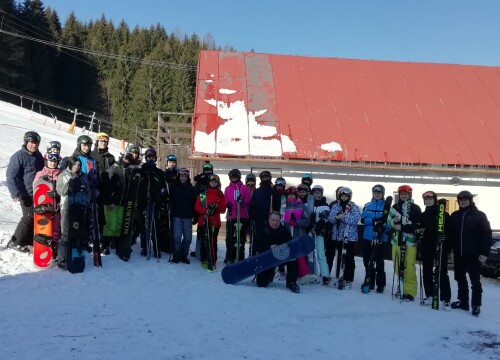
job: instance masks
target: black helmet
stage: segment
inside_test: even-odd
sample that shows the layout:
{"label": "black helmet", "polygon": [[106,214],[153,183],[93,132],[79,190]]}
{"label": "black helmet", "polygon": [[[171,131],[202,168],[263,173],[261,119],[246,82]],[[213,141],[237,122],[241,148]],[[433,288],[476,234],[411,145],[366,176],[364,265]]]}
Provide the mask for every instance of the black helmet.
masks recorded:
{"label": "black helmet", "polygon": [[311,193],[315,194],[313,193],[319,192],[322,196],[324,192],[324,188],[320,185],[316,185],[312,188]]}
{"label": "black helmet", "polygon": [[29,131],[25,133],[24,136],[23,140],[25,145],[29,142],[35,142],[38,144],[40,143],[41,139],[40,135],[37,132],[33,131]]}
{"label": "black helmet", "polygon": [[157,160],[157,152],[155,148],[148,148],[145,152],[144,158],[145,156],[146,160],[146,162],[148,157],[154,157],[154,162],[158,161]]}
{"label": "black helmet", "polygon": [[313,182],[313,178],[311,173],[308,173],[304,174],[301,180],[301,182],[308,185],[309,186],[311,186]]}
{"label": "black helmet", "polygon": [[241,173],[239,169],[232,169],[228,174],[229,177],[232,182],[233,177],[234,178],[237,178],[238,181],[241,180]]}
{"label": "black helmet", "polygon": [[249,182],[253,182],[253,186],[254,184],[255,186],[256,178],[255,174],[249,173],[251,174],[247,174],[245,178],[245,184],[248,184]]}
{"label": "black helmet", "polygon": [[308,186],[306,184],[302,183],[297,186],[297,191],[301,191],[302,190],[308,192],[309,190]]}
{"label": "black helmet", "polygon": [[129,144],[126,148],[125,153],[135,153],[140,154],[140,149],[139,145],[133,144]]}
{"label": "black helmet", "polygon": [[473,194],[469,191],[465,190],[460,192],[459,192],[457,196],[457,200],[459,201],[461,199],[469,199],[472,203],[473,199]]}
{"label": "black helmet", "polygon": [[270,172],[271,171],[265,170],[261,172],[260,172],[259,176],[262,181],[263,176],[264,177],[267,177],[272,178],[272,176]]}
{"label": "black helmet", "polygon": [[82,135],[77,138],[77,145],[80,146],[82,144],[86,144],[91,145],[93,144],[93,140],[88,136],[86,135]]}
{"label": "black helmet", "polygon": [[46,147],[47,153],[53,148],[57,148],[60,152],[61,148],[61,143],[58,141],[50,141]]}

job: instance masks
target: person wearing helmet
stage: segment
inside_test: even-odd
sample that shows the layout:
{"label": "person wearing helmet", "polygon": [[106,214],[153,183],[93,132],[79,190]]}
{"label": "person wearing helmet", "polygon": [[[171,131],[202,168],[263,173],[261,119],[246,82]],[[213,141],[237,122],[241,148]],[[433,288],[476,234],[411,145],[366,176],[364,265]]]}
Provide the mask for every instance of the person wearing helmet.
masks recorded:
{"label": "person wearing helmet", "polygon": [[251,174],[247,174],[245,178],[245,184],[249,190],[250,192],[250,197],[251,197],[256,187],[256,178],[255,174],[249,173]]}
{"label": "person wearing helmet", "polygon": [[107,255],[111,252],[109,250],[111,238],[113,241],[113,248],[114,244],[115,236],[110,234],[117,233],[118,229],[110,230],[110,228],[105,226],[106,223],[116,224],[116,216],[115,211],[106,210],[103,201],[103,192],[108,191],[113,191],[103,183],[103,178],[106,170],[116,162],[114,155],[109,152],[108,143],[109,145],[109,138],[108,133],[100,132],[96,134],[94,149],[91,154],[95,161],[97,180],[100,188],[100,192],[96,198],[96,202],[98,207],[99,225],[100,229],[99,230],[103,235],[103,244],[101,244],[103,254]]}
{"label": "person wearing helmet", "polygon": [[389,213],[387,224],[389,228],[395,230],[392,239],[392,256],[395,274],[399,274],[401,250],[403,246],[406,250],[404,268],[404,273],[403,282],[403,286],[398,286],[400,300],[405,301],[413,301],[417,293],[417,282],[415,262],[416,262],[416,236],[415,232],[420,226],[421,209],[418,205],[414,204],[412,197],[412,188],[408,185],[401,185],[398,189],[399,201],[393,205]]}
{"label": "person wearing helmet", "polygon": [[11,238],[7,244],[7,248],[26,253],[30,251],[27,246],[33,244],[34,219],[33,206],[33,182],[37,172],[43,169],[44,165],[44,159],[39,150],[39,146],[41,139],[39,134],[33,131],[29,131],[24,134],[22,147],[10,157],[6,172],[6,177],[7,187],[14,202],[20,204],[22,212],[22,216]]}
{"label": "person wearing helmet", "polygon": [[[365,204],[361,216],[361,223],[364,225],[362,247],[363,262],[365,269],[365,273],[369,271],[369,262],[373,252],[374,274],[370,277],[369,290],[374,290],[376,285],[376,293],[383,293],[386,285],[386,275],[384,267],[384,263],[385,245],[388,241],[385,231],[375,230],[381,228],[386,229],[385,222],[382,224],[382,219],[385,202],[385,189],[383,185],[377,184],[372,187],[372,197],[371,201]],[[382,237],[378,236],[381,231]]]}
{"label": "person wearing helmet", "polygon": [[134,172],[135,173],[139,171],[141,167],[142,158],[141,157],[141,149],[139,145],[133,144],[129,144],[126,148],[124,153],[121,157],[127,157],[128,164],[128,168]]}
{"label": "person wearing helmet", "polygon": [[244,260],[245,256],[245,247],[246,237],[250,223],[250,216],[249,212],[250,204],[250,192],[247,187],[241,180],[241,173],[239,169],[232,169],[228,174],[230,182],[224,191],[226,206],[228,210],[226,216],[226,255],[224,263],[231,263]]}
{"label": "person wearing helmet", "polygon": [[[432,191],[425,191],[422,196],[425,205],[425,209],[421,216],[420,225],[422,234],[420,240],[420,250],[422,263],[423,279],[423,285],[425,293],[425,297],[422,301],[422,305],[432,306],[432,300],[434,284],[434,267],[439,238],[438,229],[438,220],[439,212],[438,201],[436,193]],[[447,268],[448,256],[451,251],[452,244],[450,230],[449,215],[446,211],[444,214],[444,229],[445,235],[441,250],[441,267],[439,283],[440,289],[440,298],[443,303],[443,307],[445,311],[450,310],[451,291]]]}
{"label": "person wearing helmet", "polygon": [[179,169],[177,167],[177,157],[174,155],[168,155],[166,159],[167,161],[167,166],[164,172],[165,172],[165,178],[168,184],[170,185],[176,182],[177,182],[178,177],[179,173]]}
{"label": "person wearing helmet", "polygon": [[260,232],[266,228],[268,220],[269,213],[274,210],[279,211],[279,209],[273,200],[272,177],[270,171],[265,170],[259,173],[260,182],[259,187],[253,191],[251,200],[250,213],[254,226],[255,233],[253,237],[252,250],[252,255],[255,253],[254,249],[259,246],[258,242],[261,241],[259,237]]}
{"label": "person wearing helmet", "polygon": [[[96,165],[95,159],[91,156],[91,148],[94,141],[87,135],[82,135],[77,138],[77,146],[74,151],[72,156],[80,157],[79,158],[82,164],[81,170],[88,178],[92,188],[95,189],[98,185],[98,181]],[[61,171],[67,168],[67,164],[71,157],[66,157],[61,160],[60,167]]]}
{"label": "person wearing helmet", "polygon": [[197,195],[194,187],[191,183],[189,169],[180,167],[178,180],[170,186],[170,202],[173,246],[172,262],[177,263],[181,262],[187,264],[191,264],[188,258],[189,250],[192,240],[192,222],[194,215],[194,207]]}
{"label": "person wearing helmet", "polygon": [[[141,167],[140,171],[141,179],[139,185],[137,206],[139,214],[143,214],[152,213],[151,217],[147,218],[140,216],[138,222],[141,240],[141,255],[150,257],[151,253],[148,254],[148,249],[153,249],[154,255],[157,259],[161,257],[161,251],[168,249],[170,243],[166,235],[163,236],[161,209],[165,208],[166,200],[166,186],[164,172],[156,166],[157,156],[156,148],[147,148],[144,154],[145,162]],[[148,239],[151,243],[147,244]]]}
{"label": "person wearing helmet", "polygon": [[307,173],[305,174],[304,174],[301,180],[301,184],[303,184],[307,186],[308,190],[308,192],[310,192],[312,184],[313,184],[313,177],[311,173]]}
{"label": "person wearing helmet", "polygon": [[302,183],[297,186],[298,193],[298,198],[302,203],[306,205],[308,213],[312,214],[313,210],[313,206],[314,200],[313,196],[310,193],[310,189],[307,184],[303,183]]}
{"label": "person wearing helmet", "polygon": [[204,163],[202,169],[202,173],[199,174],[194,177],[195,184],[195,188],[199,194],[199,190],[203,188],[203,187],[208,189],[210,176],[213,174],[213,166],[211,163],[208,162]]}
{"label": "person wearing helmet", "polygon": [[361,217],[361,213],[358,207],[352,200],[352,190],[346,186],[339,189],[339,202],[332,206],[328,219],[333,225],[332,234],[332,240],[337,242],[337,248],[341,249],[345,247],[345,257],[342,261],[341,255],[337,258],[337,263],[343,262],[344,268],[344,273],[336,282],[339,290],[352,288],[352,282],[354,278],[355,265],[354,260],[354,246],[358,239],[358,234],[357,225]]}
{"label": "person wearing helmet", "polygon": [[[332,229],[333,225],[328,221],[327,223],[325,241],[325,253],[330,274],[331,273],[336,253],[337,251],[337,256],[341,256],[342,247],[338,248],[338,245],[342,246],[342,242],[331,241],[332,235]],[[330,209],[339,202],[339,191],[344,186],[338,186],[335,191],[335,200],[329,203],[329,207]],[[336,268],[336,278],[338,279],[340,275],[340,261],[337,261]]]}
{"label": "person wearing helmet", "polygon": [[61,149],[61,143],[58,141],[50,141],[47,145],[46,149],[46,153],[59,153],[60,155]]}
{"label": "person wearing helmet", "polygon": [[327,234],[327,220],[329,215],[330,209],[323,194],[324,190],[321,185],[315,185],[311,190],[314,201],[313,204],[313,215],[312,220],[314,224],[313,233],[315,240],[315,247],[323,285],[329,285],[331,279],[325,252],[325,234]]}
{"label": "person wearing helmet", "polygon": [[457,198],[459,209],[452,213],[450,217],[450,227],[453,245],[454,261],[454,276],[458,286],[458,290],[457,301],[451,303],[451,308],[469,311],[469,290],[466,275],[468,273],[470,279],[472,292],[470,300],[470,305],[472,308],[472,315],[479,316],[481,310],[482,300],[482,285],[480,279],[481,264],[485,263],[488,257],[491,247],[492,232],[489,221],[485,213],[479,210],[473,200],[473,194],[469,191],[465,190],[458,193]]}
{"label": "person wearing helmet", "polygon": [[287,198],[286,189],[286,182],[284,178],[282,177],[278,177],[275,181],[273,188],[273,209],[279,209],[280,214],[283,216],[286,205]]}
{"label": "person wearing helmet", "polygon": [[61,202],[61,198],[56,189],[56,182],[61,172],[59,166],[61,159],[59,152],[48,152],[44,157],[45,167],[35,175],[34,184],[39,178],[44,178],[52,183],[53,189],[47,192],[47,196],[54,199],[54,209],[55,209],[52,222],[52,237],[54,241],[53,254],[54,259],[57,255],[57,246],[61,237],[61,216],[59,206],[58,206]]}
{"label": "person wearing helmet", "polygon": [[[197,231],[197,236],[200,240],[200,259],[202,268],[206,268],[211,271],[216,268],[217,256],[217,239],[221,224],[220,215],[225,212],[226,208],[224,193],[220,189],[220,179],[218,175],[212,174],[209,178],[209,187],[197,196],[195,204],[195,210],[199,215]],[[208,266],[212,264],[212,269]]]}

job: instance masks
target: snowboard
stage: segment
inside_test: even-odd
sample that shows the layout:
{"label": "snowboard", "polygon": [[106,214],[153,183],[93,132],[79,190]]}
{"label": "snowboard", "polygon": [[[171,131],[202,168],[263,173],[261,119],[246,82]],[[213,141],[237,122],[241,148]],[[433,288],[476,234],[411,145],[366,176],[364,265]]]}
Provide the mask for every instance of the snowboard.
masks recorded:
{"label": "snowboard", "polygon": [[314,250],[315,242],[313,238],[305,234],[304,236],[291,240],[284,244],[275,247],[269,250],[236,263],[224,267],[221,273],[223,281],[227,284],[235,284],[247,278],[257,274],[263,271],[280,265],[308,254]]}
{"label": "snowboard", "polygon": [[[377,246],[380,246],[379,242],[380,242],[383,236],[383,231],[377,232],[374,229],[373,231],[376,232],[376,237],[372,242],[372,252],[368,264],[364,281],[361,288],[362,293],[370,293],[370,285],[372,282],[375,275],[375,266],[374,257]],[[382,223],[386,224],[390,209],[392,204],[393,198],[392,196],[388,196],[384,202],[384,206],[382,212]]]}
{"label": "snowboard", "polygon": [[34,211],[34,225],[33,258],[35,266],[42,269],[50,266],[53,259],[53,252],[52,248],[53,236],[52,228],[53,224],[54,208],[55,204],[54,199],[47,196],[48,191],[55,191],[53,182],[46,177],[42,177],[34,183],[33,201]]}
{"label": "snowboard", "polygon": [[73,273],[80,273],[84,271],[85,267],[85,254],[84,245],[88,235],[85,232],[87,217],[87,208],[76,205],[70,205],[67,216],[68,216],[68,244],[66,248],[66,264],[68,272]]}
{"label": "snowboard", "polygon": [[130,181],[127,197],[124,210],[122,229],[122,236],[118,240],[116,246],[116,252],[120,259],[127,261],[130,259],[131,249],[134,233],[134,222],[136,217],[137,207],[137,200],[139,185],[141,178],[140,174],[135,174]]}

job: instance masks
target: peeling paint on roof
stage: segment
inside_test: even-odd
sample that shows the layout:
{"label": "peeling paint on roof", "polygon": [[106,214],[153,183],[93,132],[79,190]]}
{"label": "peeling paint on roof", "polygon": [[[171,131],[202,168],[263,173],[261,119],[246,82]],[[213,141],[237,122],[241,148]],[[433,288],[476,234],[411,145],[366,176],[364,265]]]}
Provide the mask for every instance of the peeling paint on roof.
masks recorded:
{"label": "peeling paint on roof", "polygon": [[297,159],[308,159],[363,162],[500,166],[500,67],[495,67],[338,59],[214,51],[201,51],[199,57],[198,80],[193,129],[193,154],[207,154],[219,156],[240,156],[245,155]]}

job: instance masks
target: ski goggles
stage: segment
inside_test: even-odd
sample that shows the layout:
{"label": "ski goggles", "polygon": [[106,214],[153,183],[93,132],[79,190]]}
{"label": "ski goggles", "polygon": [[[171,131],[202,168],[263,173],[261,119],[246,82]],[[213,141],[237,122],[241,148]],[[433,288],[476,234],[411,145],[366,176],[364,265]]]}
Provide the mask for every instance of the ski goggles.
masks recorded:
{"label": "ski goggles", "polygon": [[52,152],[53,153],[48,153],[47,156],[47,160],[50,161],[59,161],[60,159],[60,157],[58,153]]}
{"label": "ski goggles", "polygon": [[189,170],[185,168],[181,168],[179,171],[180,176],[181,175],[184,175],[189,176],[190,174]]}
{"label": "ski goggles", "polygon": [[98,136],[97,140],[103,142],[109,142],[109,138],[108,136],[100,135],[102,136]]}
{"label": "ski goggles", "polygon": [[383,189],[380,187],[374,187],[372,190],[372,192],[377,193],[383,193]]}
{"label": "ski goggles", "polygon": [[425,192],[422,196],[422,197],[424,200],[427,199],[432,199],[434,198],[434,194],[431,192]]}
{"label": "ski goggles", "polygon": [[246,185],[250,186],[254,186],[255,185],[255,181],[248,181],[247,180]]}

